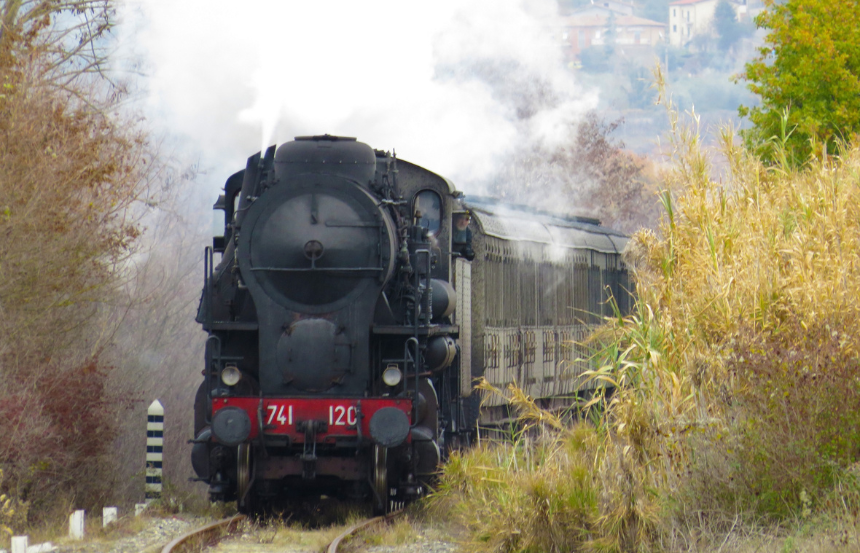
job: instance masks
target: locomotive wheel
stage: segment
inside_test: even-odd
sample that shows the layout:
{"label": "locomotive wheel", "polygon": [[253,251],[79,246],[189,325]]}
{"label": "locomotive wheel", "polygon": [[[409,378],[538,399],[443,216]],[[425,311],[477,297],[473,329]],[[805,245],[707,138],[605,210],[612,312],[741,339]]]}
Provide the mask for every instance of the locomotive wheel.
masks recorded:
{"label": "locomotive wheel", "polygon": [[249,496],[251,480],[251,448],[249,444],[243,443],[238,446],[237,459],[237,502],[240,512],[247,512],[252,500]]}
{"label": "locomotive wheel", "polygon": [[373,488],[375,497],[374,500],[374,514],[379,515],[383,515],[388,513],[390,504],[388,478],[387,455],[388,449],[379,445],[373,445]]}

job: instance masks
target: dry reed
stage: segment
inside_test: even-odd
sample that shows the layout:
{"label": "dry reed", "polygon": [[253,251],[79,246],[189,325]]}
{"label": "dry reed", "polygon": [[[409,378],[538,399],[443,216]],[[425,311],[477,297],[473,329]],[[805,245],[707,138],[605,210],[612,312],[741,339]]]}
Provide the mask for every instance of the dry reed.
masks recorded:
{"label": "dry reed", "polygon": [[[614,395],[591,402],[605,404],[599,425],[560,428],[513,389],[514,406],[523,414],[522,427],[540,428],[539,432],[515,433],[509,443],[487,443],[454,458],[445,469],[440,502],[451,501],[471,532],[470,548],[477,551],[636,551],[679,547],[704,527],[713,535],[734,532],[738,524],[768,524],[824,512],[857,520],[858,486],[851,468],[860,456],[860,380],[857,369],[860,346],[860,208],[860,147],[844,144],[838,157],[811,159],[800,169],[783,162],[766,165],[739,145],[731,128],[722,132],[720,150],[727,170],[719,178],[700,142],[695,112],[685,119],[670,108],[672,168],[665,175],[661,200],[665,209],[658,234],[644,229],[632,237],[627,256],[637,278],[638,302],[632,315],[611,317],[591,341],[594,368],[589,377],[614,387]],[[787,130],[771,141],[773,159],[782,160]]]}

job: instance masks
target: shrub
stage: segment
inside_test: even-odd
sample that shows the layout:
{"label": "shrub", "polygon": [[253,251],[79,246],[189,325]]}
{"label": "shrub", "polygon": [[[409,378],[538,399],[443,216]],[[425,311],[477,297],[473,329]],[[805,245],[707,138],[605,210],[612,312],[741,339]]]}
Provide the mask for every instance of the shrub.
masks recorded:
{"label": "shrub", "polygon": [[[473,449],[453,455],[445,466],[438,491],[432,499],[436,507],[454,515],[469,531],[468,548],[475,551],[516,552],[556,552],[592,549],[602,551],[635,551],[654,536],[658,509],[653,496],[646,489],[640,467],[632,456],[633,450],[593,425],[583,422],[567,425],[555,415],[539,408],[515,385],[511,385],[506,395],[519,415],[515,428],[508,440],[483,440]],[[492,393],[502,393],[484,383],[480,387]]]}
{"label": "shrub", "polygon": [[581,439],[594,439],[594,429],[578,428],[566,433],[555,434],[551,432],[538,437],[523,437],[515,443],[484,442],[473,450],[453,455],[447,464],[436,502],[444,497],[456,499],[456,512],[472,535],[471,548],[478,551],[574,551],[590,540],[590,535],[597,526],[599,494],[591,457],[587,455]]}
{"label": "shrub", "polygon": [[618,385],[605,422],[636,449],[639,462],[653,471],[649,483],[664,497],[682,497],[687,516],[708,513],[725,517],[740,513],[781,520],[799,513],[831,490],[849,465],[858,460],[858,365],[860,308],[855,300],[860,290],[860,189],[855,185],[860,166],[860,148],[844,145],[840,157],[817,160],[798,170],[787,162],[784,135],[771,140],[774,158],[784,161],[767,167],[737,143],[731,131],[721,136],[727,169],[724,183],[714,179],[709,157],[701,150],[696,127],[683,125],[673,113],[674,167],[665,179],[661,237],[645,231],[633,237],[627,254],[636,271],[639,300],[635,314],[614,320],[597,338],[599,367],[591,376]]}
{"label": "shrub", "polygon": [[[0,393],[0,468],[5,469],[7,490],[30,505],[30,522],[69,501],[83,508],[98,507],[114,473],[105,459],[116,429],[116,414],[127,402],[110,392],[107,383],[112,367],[104,361],[117,321],[109,307],[117,301],[130,255],[139,236],[135,216],[138,203],[150,190],[152,158],[144,136],[134,121],[125,120],[116,113],[122,94],[83,77],[63,90],[46,81],[44,52],[37,48],[0,59],[0,233],[4,237],[0,245],[0,377],[4,383]],[[105,101],[101,94],[115,93]]]}
{"label": "shrub", "polygon": [[835,509],[856,523],[860,495],[856,474],[860,453],[860,302],[860,145],[842,145],[840,156],[817,159],[798,169],[790,163],[785,132],[769,142],[774,163],[765,164],[743,147],[729,129],[721,134],[726,173],[718,180],[695,126],[686,123],[670,108],[672,164],[660,196],[664,211],[658,234],[644,229],[632,237],[625,255],[636,276],[637,303],[631,315],[610,317],[591,339],[593,369],[587,377],[613,387],[612,395],[594,398],[588,406],[600,405],[598,426],[565,428],[557,419],[538,410],[514,387],[510,396],[526,428],[541,429],[514,434],[512,443],[488,444],[454,458],[445,469],[439,502],[456,498],[454,510],[471,531],[471,548],[480,551],[633,551],[665,548],[691,527],[731,532],[737,522],[776,522],[809,517],[814,508]]}
{"label": "shrub", "polygon": [[730,379],[735,382],[730,402],[725,406],[726,426],[708,432],[692,446],[694,461],[689,484],[698,503],[723,510],[734,508],[772,518],[786,518],[798,514],[834,488],[847,470],[860,456],[860,388],[856,360],[845,349],[857,340],[834,329],[843,326],[834,320],[834,326],[828,324],[807,328],[798,325],[783,327],[779,333],[756,334],[752,329],[740,329],[725,362]]}
{"label": "shrub", "polygon": [[12,492],[8,490],[7,481],[4,472],[0,468],[0,544],[9,543],[11,537],[19,534],[26,524],[27,516],[29,505],[25,502],[20,501]]}

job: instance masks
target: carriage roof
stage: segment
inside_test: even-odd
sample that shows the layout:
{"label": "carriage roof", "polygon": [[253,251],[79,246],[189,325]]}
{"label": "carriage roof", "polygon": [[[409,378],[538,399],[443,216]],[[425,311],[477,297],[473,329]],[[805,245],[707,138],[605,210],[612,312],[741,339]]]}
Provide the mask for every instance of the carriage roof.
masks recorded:
{"label": "carriage roof", "polygon": [[620,232],[601,225],[599,219],[577,216],[560,216],[525,206],[504,204],[495,199],[469,196],[464,203],[476,219],[483,234],[508,241],[524,241],[566,248],[589,249],[605,253],[621,253],[628,240],[628,236]]}

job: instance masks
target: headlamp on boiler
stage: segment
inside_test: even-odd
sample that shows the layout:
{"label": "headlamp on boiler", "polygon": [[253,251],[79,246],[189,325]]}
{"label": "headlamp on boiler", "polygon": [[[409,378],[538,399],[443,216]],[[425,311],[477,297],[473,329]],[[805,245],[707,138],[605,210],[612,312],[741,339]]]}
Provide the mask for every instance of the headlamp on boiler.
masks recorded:
{"label": "headlamp on boiler", "polygon": [[382,377],[383,382],[388,386],[391,387],[397,386],[402,380],[402,373],[397,364],[389,364],[383,372]]}
{"label": "headlamp on boiler", "polygon": [[221,380],[225,385],[230,386],[234,386],[240,382],[242,376],[241,371],[234,365],[227,365],[221,372]]}

